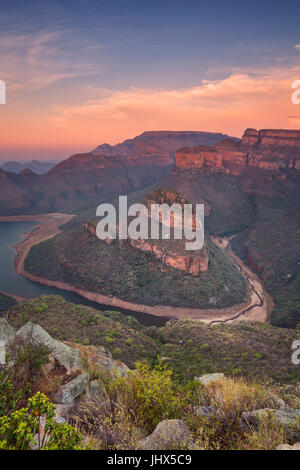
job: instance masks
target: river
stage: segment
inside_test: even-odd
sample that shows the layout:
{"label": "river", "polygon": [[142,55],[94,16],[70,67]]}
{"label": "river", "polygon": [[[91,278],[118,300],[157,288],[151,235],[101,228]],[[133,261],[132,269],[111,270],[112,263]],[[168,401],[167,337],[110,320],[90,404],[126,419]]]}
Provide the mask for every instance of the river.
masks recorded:
{"label": "river", "polygon": [[90,301],[74,293],[34,282],[16,273],[14,262],[16,255],[16,250],[12,247],[24,239],[24,234],[39,224],[36,222],[0,222],[0,291],[10,293],[22,297],[34,298],[43,295],[60,295],[68,301],[76,304],[80,304],[93,307],[98,310],[109,310],[121,312],[125,315],[130,315],[134,317],[146,326],[161,326],[165,324],[166,320],[165,318],[147,314],[140,312],[134,312],[120,308],[117,308]]}

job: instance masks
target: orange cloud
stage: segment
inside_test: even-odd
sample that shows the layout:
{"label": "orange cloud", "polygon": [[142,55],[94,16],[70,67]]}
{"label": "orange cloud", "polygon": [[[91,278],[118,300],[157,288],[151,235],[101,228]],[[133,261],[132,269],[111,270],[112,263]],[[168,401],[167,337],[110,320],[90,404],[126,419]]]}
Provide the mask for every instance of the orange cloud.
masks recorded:
{"label": "orange cloud", "polygon": [[87,151],[104,142],[116,143],[146,130],[192,130],[221,131],[239,137],[246,127],[267,128],[300,128],[300,107],[291,103],[292,91],[291,85],[294,80],[300,79],[300,66],[287,69],[275,68],[262,72],[236,71],[223,80],[203,80],[198,86],[185,89],[162,90],[131,88],[119,92],[105,89],[93,90],[92,96],[98,98],[88,100],[79,105],[67,106],[62,104],[45,110],[40,114],[29,110],[26,116],[23,111],[19,116],[11,115],[9,120],[2,120],[2,142],[17,146],[46,146],[50,148],[63,147],[72,151]]}
{"label": "orange cloud", "polygon": [[66,134],[73,129],[80,129],[80,134],[93,141],[96,137],[99,142],[106,140],[114,142],[146,129],[160,129],[179,130],[196,129],[216,131],[222,131],[235,135],[240,135],[245,127],[252,126],[259,128],[270,127],[295,127],[296,119],[288,116],[297,114],[298,109],[291,101],[292,90],[291,84],[300,74],[300,67],[286,70],[278,69],[272,69],[259,74],[237,72],[222,80],[205,80],[198,86],[189,89],[167,90],[156,90],[133,88],[124,91],[110,92],[106,90],[99,91],[100,97],[86,102],[81,105],[57,108],[49,121],[65,130]]}

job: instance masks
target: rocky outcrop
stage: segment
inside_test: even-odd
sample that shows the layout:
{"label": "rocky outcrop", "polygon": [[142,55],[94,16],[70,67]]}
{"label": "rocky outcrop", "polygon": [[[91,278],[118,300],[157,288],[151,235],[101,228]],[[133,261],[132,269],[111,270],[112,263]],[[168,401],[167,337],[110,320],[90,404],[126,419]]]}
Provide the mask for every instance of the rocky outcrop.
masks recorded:
{"label": "rocky outcrop", "polygon": [[183,420],[175,419],[171,419],[169,420],[165,420],[160,422],[155,429],[151,435],[139,442],[138,448],[144,450],[154,450],[179,449],[183,449],[189,442],[191,437],[191,433],[189,429]]}
{"label": "rocky outcrop", "polygon": [[192,275],[198,275],[203,272],[206,272],[208,268],[209,257],[208,253],[208,249],[205,247],[201,250],[198,251],[196,255],[189,255],[190,252],[186,251],[186,254],[181,254],[174,252],[170,252],[166,249],[160,248],[160,246],[152,241],[151,242],[146,240],[141,239],[135,240],[129,239],[129,243],[136,249],[153,254],[157,258],[165,265],[185,272]]}
{"label": "rocky outcrop", "polygon": [[100,383],[99,380],[95,379],[90,382],[88,391],[87,393],[87,397],[92,400],[97,400],[97,402],[101,402],[102,403],[106,401],[105,396],[103,389],[103,388]]}
{"label": "rocky outcrop", "polygon": [[242,137],[241,141],[229,138],[215,144],[211,147],[199,146],[192,148],[185,147],[180,149],[175,153],[176,165],[174,172],[189,170],[191,172],[201,171],[216,172],[222,171],[223,172],[238,175],[250,167],[253,167],[268,171],[276,172],[281,169],[289,169],[300,170],[300,131],[278,130],[265,130],[247,129]]}
{"label": "rocky outcrop", "polygon": [[[201,250],[189,251],[185,250],[185,239],[179,240],[163,240],[144,239],[140,238],[135,240],[129,237],[128,241],[133,248],[150,253],[158,259],[165,265],[192,275],[198,275],[203,272],[207,272],[209,260],[209,251],[206,242]],[[170,206],[174,204],[179,204],[182,208],[182,218],[179,222],[185,223],[183,205],[189,202],[184,197],[175,191],[166,189],[157,189],[148,195],[144,202],[145,205],[148,209],[149,219],[148,223],[149,231],[151,226],[150,218],[151,210],[151,204],[167,204]],[[96,237],[96,223],[88,221],[84,224],[84,229],[92,235]],[[161,214],[159,215],[160,231],[162,222],[170,227],[174,227],[176,223],[174,214],[171,211],[169,221],[163,221]],[[190,222],[192,229],[195,230],[196,226],[195,216],[193,215]],[[107,238],[105,243],[111,243],[111,239]],[[122,248],[122,241],[120,240],[120,245]]]}
{"label": "rocky outcrop", "polygon": [[72,373],[72,372],[80,370],[82,368],[83,364],[82,358],[78,350],[72,348],[61,342],[54,339],[42,328],[38,325],[30,322],[27,322],[24,326],[17,331],[16,336],[24,339],[29,342],[38,342],[48,347],[51,352],[53,356],[58,362],[62,366],[66,369],[68,375]]}
{"label": "rocky outcrop", "polygon": [[[192,275],[198,275],[202,272],[206,272],[208,268],[209,258],[209,252],[206,242],[201,250],[189,251],[185,249],[185,242],[187,241],[184,237],[180,240],[173,239],[171,234],[171,240],[161,238],[158,240],[151,239],[147,240],[141,238],[137,240],[129,239],[129,243],[136,249],[150,253],[160,260],[165,265],[180,270]],[[151,215],[151,206],[154,204],[166,204],[170,207],[176,204],[181,206],[180,224],[184,225],[188,224],[194,231],[196,227],[196,218],[194,212],[190,220],[186,220],[184,214],[184,205],[189,203],[181,194],[173,190],[163,188],[155,190],[146,197],[144,203],[148,210],[148,214]],[[173,228],[176,226],[176,219],[175,214],[171,212],[168,220],[163,220],[162,214],[159,214],[160,232],[161,234],[163,225]],[[150,220],[148,226],[152,226]]]}
{"label": "rocky outcrop", "polygon": [[269,129],[265,130],[247,129],[244,133],[242,140],[242,144],[246,146],[264,146],[287,147],[300,147],[300,130],[275,130]]}

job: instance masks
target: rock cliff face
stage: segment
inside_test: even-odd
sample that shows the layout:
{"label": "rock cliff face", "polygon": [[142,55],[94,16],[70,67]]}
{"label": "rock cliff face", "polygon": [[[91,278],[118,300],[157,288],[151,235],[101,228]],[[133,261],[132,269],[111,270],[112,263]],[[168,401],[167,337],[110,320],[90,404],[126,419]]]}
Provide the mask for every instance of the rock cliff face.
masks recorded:
{"label": "rock cliff face", "polygon": [[242,144],[247,145],[254,146],[252,145],[265,146],[288,147],[300,147],[300,130],[262,130],[258,131],[255,129],[247,129],[244,134],[242,138]]}
{"label": "rock cliff face", "polygon": [[281,169],[289,169],[300,170],[300,131],[276,130],[264,130],[258,131],[254,129],[247,129],[244,134],[240,142],[229,138],[221,142],[215,143],[212,147],[202,146],[191,148],[184,147],[175,153],[176,164],[175,171],[182,170],[196,171],[200,170],[214,172],[223,172],[233,174],[240,174],[249,167],[253,167],[275,172]]}
{"label": "rock cliff face", "polygon": [[[208,268],[209,256],[209,251],[206,242],[201,250],[189,251],[185,250],[185,239],[175,240],[172,237],[172,228],[171,230],[171,240],[166,240],[160,239],[156,240],[148,239],[140,239],[134,240],[128,237],[128,241],[133,248],[150,253],[158,259],[163,264],[182,271],[192,275],[197,275],[202,272],[206,272]],[[158,189],[149,194],[144,202],[150,214],[150,205],[155,203],[160,204],[166,203],[170,206],[173,204],[180,204],[183,208],[183,204],[188,203],[185,198],[175,191],[164,189]],[[85,230],[96,237],[96,226],[95,222],[87,221],[84,226]],[[174,228],[174,214],[171,212],[168,225]],[[194,215],[191,221],[191,228],[195,231],[196,223]],[[160,215],[160,231],[162,224],[162,219]],[[106,239],[106,243],[111,243],[111,239]],[[119,240],[121,247],[123,242]],[[151,226],[150,220],[148,226]]]}
{"label": "rock cliff face", "polygon": [[[192,275],[198,275],[202,272],[206,272],[208,268],[209,256],[209,251],[206,242],[201,250],[189,251],[185,250],[185,245],[186,239],[178,240],[166,240],[162,239],[156,240],[147,240],[141,239],[135,240],[129,239],[129,243],[135,248],[152,254],[157,258],[165,265],[188,273]],[[151,204],[161,204],[165,203],[169,205],[178,204],[182,207],[182,224],[189,223],[191,228],[195,231],[196,225],[195,215],[193,215],[190,221],[185,221],[183,206],[189,203],[181,194],[173,190],[167,189],[157,189],[148,195],[144,202],[149,211]],[[161,215],[159,217],[161,228],[163,223],[173,228],[175,224],[175,216],[171,212],[169,221],[163,221]]]}
{"label": "rock cliff face", "polygon": [[181,254],[175,251],[169,251],[166,249],[160,247],[159,243],[152,243],[147,240],[140,239],[136,240],[129,239],[130,244],[135,248],[153,254],[157,258],[165,265],[185,272],[192,275],[198,275],[202,272],[206,272],[208,268],[209,255],[208,250],[206,246],[195,255],[189,255],[190,252],[186,251],[186,254]]}

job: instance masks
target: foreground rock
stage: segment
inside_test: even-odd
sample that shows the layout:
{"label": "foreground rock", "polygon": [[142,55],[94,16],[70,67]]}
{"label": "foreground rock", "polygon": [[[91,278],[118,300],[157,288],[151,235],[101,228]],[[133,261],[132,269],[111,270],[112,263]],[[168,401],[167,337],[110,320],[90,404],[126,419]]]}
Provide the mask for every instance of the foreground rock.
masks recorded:
{"label": "foreground rock", "polygon": [[275,449],[278,450],[300,450],[300,442],[298,442],[292,445],[284,444],[280,445]]}
{"label": "foreground rock", "polygon": [[16,336],[22,338],[27,341],[36,341],[48,347],[54,357],[60,365],[64,366],[68,374],[74,371],[81,369],[83,365],[81,357],[79,351],[72,348],[61,342],[54,339],[42,328],[38,325],[28,322],[16,333]]}
{"label": "foreground rock", "polygon": [[4,318],[0,318],[0,341],[2,341],[6,346],[15,336],[15,330]]}
{"label": "foreground rock", "polygon": [[209,374],[206,374],[199,377],[194,377],[195,382],[196,381],[198,381],[201,383],[205,386],[211,383],[221,380],[225,379],[225,375],[222,373],[213,373]]}
{"label": "foreground rock", "polygon": [[88,389],[87,397],[92,400],[96,400],[99,403],[104,403],[106,402],[106,398],[104,393],[103,388],[100,383],[99,380],[92,380],[89,385],[89,391]]}
{"label": "foreground rock", "polygon": [[189,443],[191,436],[190,430],[187,426],[184,421],[177,419],[171,419],[162,421],[158,424],[153,433],[146,438],[140,441],[138,447],[143,450],[157,450],[180,449],[186,447]]}
{"label": "foreground rock", "polygon": [[129,369],[125,364],[119,361],[112,359],[111,354],[102,347],[92,346],[86,346],[75,343],[67,342],[65,343],[74,350],[78,351],[84,359],[85,363],[85,367],[97,373],[102,373],[106,375],[119,375],[123,376],[128,373]]}
{"label": "foreground rock", "polygon": [[269,417],[273,417],[283,428],[288,438],[294,441],[300,438],[300,410],[286,409],[275,410],[266,408],[249,412],[243,412],[240,422],[240,426],[243,431],[248,431],[252,429],[258,429],[260,424]]}
{"label": "foreground rock", "polygon": [[75,399],[79,396],[86,391],[89,383],[89,373],[84,373],[79,375],[75,378],[62,387],[57,394],[56,397],[57,402],[63,404],[73,404]]}

